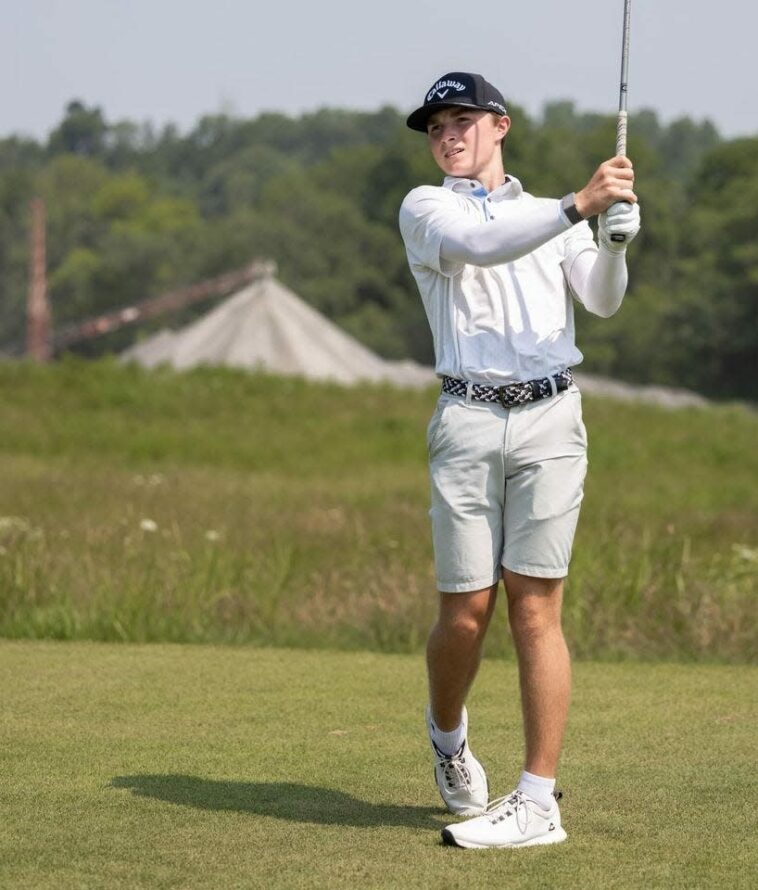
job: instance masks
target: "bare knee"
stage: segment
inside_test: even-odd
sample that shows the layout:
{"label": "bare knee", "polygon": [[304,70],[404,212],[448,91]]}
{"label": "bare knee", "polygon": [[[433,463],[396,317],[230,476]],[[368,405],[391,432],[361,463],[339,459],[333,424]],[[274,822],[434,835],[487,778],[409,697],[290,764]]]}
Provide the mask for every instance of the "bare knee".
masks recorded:
{"label": "bare knee", "polygon": [[511,630],[515,637],[525,640],[535,639],[560,627],[563,586],[563,579],[555,579],[533,578],[512,573],[506,570],[504,576],[508,600],[508,611]]}
{"label": "bare knee", "polygon": [[461,644],[475,644],[481,639],[486,629],[486,625],[480,615],[469,613],[458,613],[453,616],[440,617],[436,628],[447,637],[452,637]]}
{"label": "bare knee", "polygon": [[441,594],[438,620],[435,630],[443,635],[455,637],[459,642],[475,644],[480,642],[487,630],[495,604],[497,592],[497,584],[486,590],[460,594]]}

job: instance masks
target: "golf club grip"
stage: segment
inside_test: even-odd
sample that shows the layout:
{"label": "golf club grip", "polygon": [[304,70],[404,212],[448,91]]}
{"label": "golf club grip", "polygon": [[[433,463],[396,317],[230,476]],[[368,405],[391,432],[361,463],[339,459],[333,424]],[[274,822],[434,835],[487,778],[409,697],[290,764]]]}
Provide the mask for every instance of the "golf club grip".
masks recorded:
{"label": "golf club grip", "polygon": [[616,156],[626,156],[627,146],[627,124],[628,116],[626,110],[619,111],[617,122],[616,147]]}
{"label": "golf club grip", "polygon": [[[617,121],[616,156],[625,156],[627,143],[627,112],[623,110],[619,112]],[[624,243],[626,239],[626,235],[619,233],[615,233],[610,235],[611,241],[618,243]]]}

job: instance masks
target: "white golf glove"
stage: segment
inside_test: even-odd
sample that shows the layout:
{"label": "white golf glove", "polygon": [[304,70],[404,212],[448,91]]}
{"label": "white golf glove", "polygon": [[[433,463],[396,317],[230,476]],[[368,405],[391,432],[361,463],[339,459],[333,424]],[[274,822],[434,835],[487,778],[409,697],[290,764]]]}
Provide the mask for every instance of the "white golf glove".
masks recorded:
{"label": "white golf glove", "polygon": [[[601,246],[611,253],[616,254],[623,253],[628,245],[638,233],[641,225],[639,205],[625,202],[619,202],[610,206],[608,210],[598,215],[598,238]],[[614,241],[611,235],[624,235],[624,241]]]}

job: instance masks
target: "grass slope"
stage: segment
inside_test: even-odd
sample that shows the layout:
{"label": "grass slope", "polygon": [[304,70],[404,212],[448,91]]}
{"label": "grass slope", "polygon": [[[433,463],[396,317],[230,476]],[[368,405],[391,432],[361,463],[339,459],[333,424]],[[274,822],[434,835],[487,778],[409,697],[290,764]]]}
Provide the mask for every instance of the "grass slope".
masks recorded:
{"label": "grass slope", "polygon": [[[248,642],[418,652],[434,611],[424,434],[436,392],[399,392],[385,386],[350,389],[209,369],[188,374],[150,373],[105,362],[67,361],[50,367],[0,364],[0,455],[0,636],[147,641]],[[754,630],[758,616],[758,415],[727,406],[676,411],[586,398],[584,414],[590,437],[590,470],[566,598],[565,627],[574,653],[588,658],[657,657],[742,662],[758,657]],[[489,642],[491,653],[511,651],[502,615]]]}
{"label": "grass slope", "polygon": [[[0,686],[3,690],[0,760],[3,778],[3,818],[0,824],[0,886],[11,888],[305,888],[554,888],[754,888],[758,879],[754,761],[758,670],[746,666],[580,664],[576,670],[574,703],[560,780],[565,793],[562,810],[570,841],[558,847],[517,851],[464,851],[440,846],[439,829],[450,820],[440,809],[423,728],[424,668],[419,656],[277,650],[231,647],[33,642],[4,642],[0,647]],[[472,744],[488,768],[494,794],[511,788],[520,767],[521,744],[515,667],[503,661],[486,661],[471,700]]]}

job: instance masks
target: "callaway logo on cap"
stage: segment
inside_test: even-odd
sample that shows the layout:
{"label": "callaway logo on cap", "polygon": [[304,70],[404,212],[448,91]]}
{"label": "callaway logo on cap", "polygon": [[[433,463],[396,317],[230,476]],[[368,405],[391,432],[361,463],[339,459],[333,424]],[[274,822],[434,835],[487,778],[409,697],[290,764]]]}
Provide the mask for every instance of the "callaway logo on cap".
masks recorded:
{"label": "callaway logo on cap", "polygon": [[466,72],[452,72],[444,75],[434,83],[426,93],[424,104],[410,115],[406,121],[409,128],[422,132],[426,132],[428,118],[440,108],[454,106],[470,107],[492,112],[500,116],[506,115],[505,100],[500,92],[480,75]]}
{"label": "callaway logo on cap", "polygon": [[435,97],[440,101],[446,98],[450,91],[454,90],[459,93],[466,91],[466,85],[456,80],[444,79],[438,81],[432,87],[427,94],[425,101],[427,103],[434,101]]}

